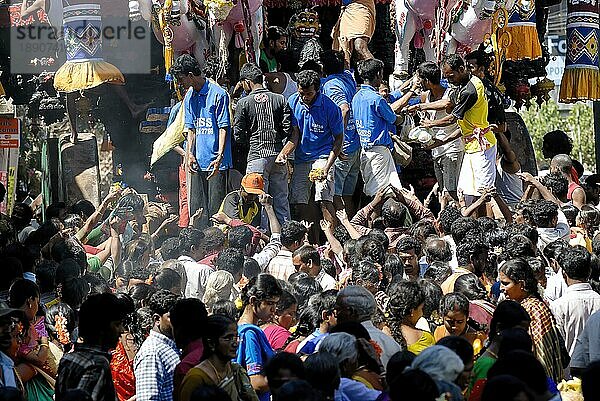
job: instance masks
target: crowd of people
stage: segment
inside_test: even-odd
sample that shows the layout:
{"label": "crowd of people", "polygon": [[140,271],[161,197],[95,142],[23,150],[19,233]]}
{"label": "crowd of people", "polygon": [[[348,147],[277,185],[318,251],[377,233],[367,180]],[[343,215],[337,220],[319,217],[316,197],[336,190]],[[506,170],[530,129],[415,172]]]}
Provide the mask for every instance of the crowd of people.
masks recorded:
{"label": "crowd of people", "polygon": [[[180,124],[187,140],[172,149],[181,155],[179,215],[160,213],[132,188],[113,190],[96,208],[87,200],[47,206],[43,222],[26,203],[16,203],[10,217],[0,218],[0,290],[4,303],[0,309],[0,400],[184,401],[367,401],[400,400],[544,401],[561,399],[561,391],[580,380],[585,401],[598,399],[600,391],[593,377],[600,374],[600,245],[597,176],[583,177],[581,166],[569,156],[572,147],[565,132],[554,131],[545,136],[543,154],[550,160],[550,171],[537,177],[522,171],[506,126],[503,97],[487,78],[485,54],[451,55],[439,65],[425,61],[399,91],[390,91],[383,80],[383,62],[372,58],[362,41],[351,42],[362,56],[354,72],[347,69],[347,53],[331,50],[323,53],[320,64],[308,63],[293,77],[295,89],[281,95],[269,89],[278,65],[273,58],[286,41],[285,30],[271,28],[259,64],[243,64],[233,98],[189,55],[180,56],[169,71],[186,95],[172,110],[169,124]],[[432,151],[438,184],[424,201],[402,183],[403,130],[410,114],[431,137],[421,145]],[[235,169],[241,178],[233,189]]]}

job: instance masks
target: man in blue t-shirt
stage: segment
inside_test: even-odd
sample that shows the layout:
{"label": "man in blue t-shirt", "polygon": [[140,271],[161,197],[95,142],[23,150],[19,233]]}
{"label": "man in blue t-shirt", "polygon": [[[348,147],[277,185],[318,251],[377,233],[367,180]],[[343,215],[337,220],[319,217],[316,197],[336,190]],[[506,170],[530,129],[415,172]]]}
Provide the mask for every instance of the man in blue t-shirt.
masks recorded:
{"label": "man in blue t-shirt", "polygon": [[191,215],[200,208],[205,209],[201,220],[208,225],[208,218],[218,212],[221,202],[227,193],[226,186],[228,171],[232,166],[229,105],[229,98],[227,92],[215,83],[206,79],[198,62],[191,55],[182,55],[175,62],[170,71],[172,75],[186,87],[191,87],[184,97],[183,104],[185,112],[185,127],[187,134],[186,149],[183,156],[187,155],[187,169],[191,170],[190,179],[191,193],[188,200]]}
{"label": "man in blue t-shirt", "polygon": [[403,97],[390,104],[379,94],[378,89],[383,79],[383,62],[376,59],[371,59],[358,62],[358,73],[364,82],[353,98],[352,107],[354,118],[362,149],[360,160],[360,168],[365,183],[364,191],[367,196],[374,196],[378,190],[391,184],[397,188],[402,188],[392,155],[392,151],[394,147],[391,133],[395,131],[395,124],[402,122],[401,118],[395,114],[407,105],[409,100],[415,93],[417,83],[415,82],[412,88],[405,93]]}
{"label": "man in blue t-shirt", "polygon": [[342,148],[344,125],[340,108],[328,97],[320,93],[320,77],[315,71],[305,70],[297,74],[298,92],[292,95],[288,101],[292,114],[292,132],[289,139],[276,159],[276,163],[286,163],[289,155],[295,150],[294,170],[290,187],[290,205],[294,205],[294,210],[298,219],[306,219],[307,213],[306,205],[308,205],[313,181],[315,185],[315,200],[319,203],[325,219],[331,222],[335,222],[335,211],[333,206],[334,188],[334,163]]}
{"label": "man in blue t-shirt", "polygon": [[344,70],[344,54],[340,51],[329,50],[323,54],[322,60],[325,77],[322,92],[337,104],[341,111],[344,124],[344,139],[342,151],[335,163],[335,197],[343,197],[344,205],[349,216],[354,215],[355,209],[352,199],[360,171],[359,165],[360,149],[360,144],[351,107],[352,100],[356,92],[356,83],[351,71]]}

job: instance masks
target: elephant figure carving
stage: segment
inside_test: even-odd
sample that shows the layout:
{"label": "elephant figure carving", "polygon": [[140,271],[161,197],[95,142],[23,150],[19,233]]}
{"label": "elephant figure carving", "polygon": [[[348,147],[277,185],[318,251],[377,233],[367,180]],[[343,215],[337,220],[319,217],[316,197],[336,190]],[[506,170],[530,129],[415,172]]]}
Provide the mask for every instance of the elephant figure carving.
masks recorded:
{"label": "elephant figure carving", "polygon": [[[485,35],[491,32],[492,16],[499,7],[512,7],[512,4],[504,4],[504,0],[435,0],[431,1],[415,0],[394,0],[396,41],[395,52],[395,71],[399,72],[408,71],[410,42],[414,39],[414,47],[423,49],[427,61],[433,61],[440,60],[444,55],[470,51],[483,42]],[[507,3],[513,3],[515,0],[508,0]]]}

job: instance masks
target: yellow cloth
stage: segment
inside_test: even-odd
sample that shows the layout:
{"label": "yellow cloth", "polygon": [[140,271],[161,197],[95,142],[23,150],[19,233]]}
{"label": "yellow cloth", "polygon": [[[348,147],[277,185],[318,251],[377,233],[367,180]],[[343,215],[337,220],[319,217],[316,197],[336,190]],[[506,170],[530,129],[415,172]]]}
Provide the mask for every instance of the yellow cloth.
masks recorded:
{"label": "yellow cloth", "polygon": [[508,26],[502,29],[502,32],[506,32],[510,34],[512,38],[511,44],[505,49],[506,53],[506,60],[516,61],[526,59],[534,60],[540,58],[542,54],[541,48],[535,24]]}
{"label": "yellow cloth", "polygon": [[[489,124],[487,119],[488,115],[488,102],[485,93],[485,88],[481,80],[477,76],[472,76],[470,82],[475,88],[477,95],[477,100],[475,104],[464,113],[463,119],[459,119],[457,122],[461,130],[465,144],[465,153],[477,153],[486,149],[481,149],[479,140],[469,140],[474,134],[475,128],[484,129],[488,128]],[[490,130],[483,135],[484,141],[488,143],[488,148],[496,144],[496,139],[493,132]]]}
{"label": "yellow cloth", "polygon": [[184,132],[185,126],[185,107],[182,105],[179,109],[177,115],[173,121],[161,135],[157,138],[153,144],[153,148],[150,165],[151,167],[161,158],[176,146],[182,143],[185,139]]}
{"label": "yellow cloth", "polygon": [[[487,335],[484,333],[475,331],[469,327],[467,330],[468,331],[461,336],[468,340],[473,347],[474,351],[474,355],[476,356],[480,353],[487,338]],[[434,333],[434,337],[437,343],[441,339],[451,335],[446,329],[444,325],[441,326],[437,327]]]}
{"label": "yellow cloth", "polygon": [[586,68],[566,68],[562,78],[559,98],[561,102],[568,103],[572,103],[583,100],[600,100],[600,71],[596,69]]}
{"label": "yellow cloth", "polygon": [[456,271],[450,276],[441,284],[441,288],[443,292],[444,295],[449,293],[454,292],[454,286],[456,281],[460,276],[471,273],[469,270],[460,267],[454,270]]}
{"label": "yellow cloth", "polygon": [[333,40],[333,50],[341,50],[348,55],[351,55],[354,49],[352,40],[358,38],[365,37],[369,39],[373,36],[375,28],[375,16],[376,16],[374,0],[356,0],[347,6],[343,7],[339,18],[331,33]]}
{"label": "yellow cloth", "polygon": [[57,91],[62,92],[71,92],[89,89],[105,83],[120,85],[124,84],[125,80],[123,75],[118,68],[107,62],[103,61],[84,61],[82,62],[67,62],[61,66],[54,76],[54,86]]}
{"label": "yellow cloth", "polygon": [[423,350],[433,345],[436,343],[435,339],[431,333],[423,331],[420,339],[416,342],[408,346],[407,350],[416,355],[420,354]]}

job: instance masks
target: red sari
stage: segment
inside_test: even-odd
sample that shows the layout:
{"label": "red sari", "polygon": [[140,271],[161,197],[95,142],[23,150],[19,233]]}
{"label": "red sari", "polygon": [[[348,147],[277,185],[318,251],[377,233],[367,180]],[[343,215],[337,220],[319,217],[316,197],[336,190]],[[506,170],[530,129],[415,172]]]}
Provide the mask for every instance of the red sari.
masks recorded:
{"label": "red sari", "polygon": [[118,397],[119,401],[127,401],[135,395],[135,380],[133,368],[133,360],[129,360],[126,352],[121,340],[119,340],[117,347],[112,353],[112,358],[110,363],[110,367],[115,389]]}

